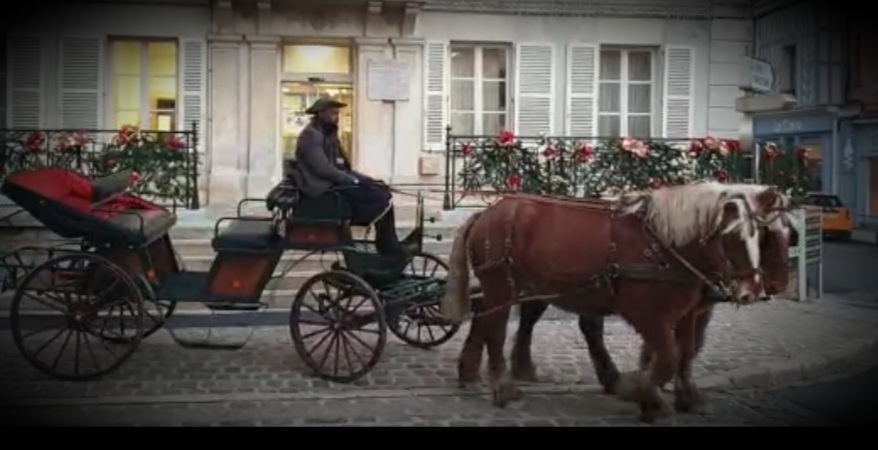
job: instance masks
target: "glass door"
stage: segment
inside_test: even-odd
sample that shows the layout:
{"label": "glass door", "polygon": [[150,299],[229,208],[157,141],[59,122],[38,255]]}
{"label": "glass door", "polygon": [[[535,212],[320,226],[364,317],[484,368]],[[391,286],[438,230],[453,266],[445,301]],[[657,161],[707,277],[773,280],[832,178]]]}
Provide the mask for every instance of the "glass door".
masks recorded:
{"label": "glass door", "polygon": [[354,160],[353,149],[353,118],[354,100],[353,89],[350,83],[318,82],[283,82],[281,86],[282,92],[282,122],[283,158],[295,158],[296,142],[300,132],[309,122],[312,117],[305,112],[318,97],[326,96],[348,105],[340,110],[339,127],[339,135],[344,152],[353,165]]}

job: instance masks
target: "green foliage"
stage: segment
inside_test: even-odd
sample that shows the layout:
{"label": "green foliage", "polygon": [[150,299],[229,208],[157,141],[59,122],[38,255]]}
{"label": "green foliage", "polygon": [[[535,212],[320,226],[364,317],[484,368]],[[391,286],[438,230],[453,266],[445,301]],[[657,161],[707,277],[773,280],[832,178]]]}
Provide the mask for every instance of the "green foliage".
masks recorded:
{"label": "green foliage", "polygon": [[800,198],[806,195],[811,185],[809,166],[814,163],[810,160],[810,149],[803,147],[792,149],[783,149],[772,142],[768,142],[761,148],[762,152],[759,171],[761,181],[766,184],[776,185],[793,198]]}
{"label": "green foliage", "polygon": [[131,189],[135,193],[162,203],[190,206],[197,203],[198,159],[191,133],[165,133],[145,132],[129,126],[116,131],[93,132],[49,131],[22,131],[6,132],[1,135],[2,143],[0,150],[0,183],[7,175],[20,171],[48,167],[58,167],[71,169],[90,177],[101,177],[118,171],[129,170],[136,172],[140,181]]}
{"label": "green foliage", "polygon": [[546,137],[535,139],[519,139],[507,131],[497,137],[458,142],[455,148],[456,153],[463,156],[464,162],[460,175],[460,182],[465,192],[494,191],[518,191],[538,194],[597,197],[603,195],[612,195],[625,191],[655,188],[665,185],[686,183],[699,179],[709,178],[724,181],[735,181],[741,178],[741,157],[737,142],[708,138],[680,144],[656,140],[640,141],[632,138],[605,140]]}

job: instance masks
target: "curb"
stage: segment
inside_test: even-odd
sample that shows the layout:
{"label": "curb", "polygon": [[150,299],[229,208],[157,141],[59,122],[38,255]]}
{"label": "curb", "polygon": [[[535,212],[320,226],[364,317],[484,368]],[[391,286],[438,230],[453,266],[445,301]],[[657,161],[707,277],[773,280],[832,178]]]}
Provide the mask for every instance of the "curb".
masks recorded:
{"label": "curb", "polygon": [[873,364],[878,361],[878,340],[869,340],[841,354],[825,354],[797,360],[771,363],[759,367],[747,368],[720,374],[705,377],[695,381],[699,387],[705,389],[717,389],[726,388],[749,389],[765,388],[786,386],[806,381],[815,381],[864,364]]}

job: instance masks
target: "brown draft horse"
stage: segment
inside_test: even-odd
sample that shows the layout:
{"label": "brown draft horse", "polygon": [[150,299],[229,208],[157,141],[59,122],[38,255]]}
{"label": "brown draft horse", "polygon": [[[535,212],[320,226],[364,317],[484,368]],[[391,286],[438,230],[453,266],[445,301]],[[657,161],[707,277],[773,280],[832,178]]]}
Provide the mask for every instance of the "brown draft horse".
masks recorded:
{"label": "brown draft horse", "polygon": [[[459,322],[469,310],[469,260],[483,290],[482,311],[476,314],[460,355],[458,371],[461,385],[477,380],[483,346],[487,348],[493,404],[501,406],[520,395],[507,368],[503,350],[510,307],[525,293],[525,299],[540,299],[565,310],[582,315],[601,316],[619,313],[641,336],[653,355],[649,373],[636,381],[642,420],[652,421],[670,412],[658,389],[672,379],[677,371],[679,358],[673,329],[697,307],[703,286],[718,286],[711,279],[733,279],[736,283],[733,299],[744,304],[757,300],[762,291],[757,219],[745,195],[720,183],[706,182],[663,188],[647,193],[626,194],[617,202],[579,201],[523,195],[507,196],[484,211],[471,217],[458,231],[451,254],[447,290],[441,306],[447,319]],[[732,238],[736,245],[724,245],[725,238]]]}
{"label": "brown draft horse", "polygon": [[[795,207],[789,198],[770,186],[748,185],[736,185],[747,193],[755,193],[754,210],[765,219],[761,226],[764,231],[760,245],[762,277],[767,300],[785,290],[788,283],[789,258],[788,253],[792,229],[789,211]],[[627,382],[616,388],[621,376],[606,347],[604,339],[604,320],[603,316],[579,315],[578,325],[585,339],[593,366],[599,382],[607,394],[615,394],[619,389],[623,399],[631,400],[631,385]],[[519,325],[514,341],[511,357],[512,378],[521,381],[536,381],[536,368],[532,360],[530,349],[534,327],[550,304],[544,301],[533,301],[520,304]],[[705,334],[715,303],[724,300],[713,296],[705,290],[698,308],[682,319],[676,330],[677,342],[682,361],[693,361],[705,343]],[[698,412],[704,405],[704,399],[691,382],[691,365],[680,364],[674,388],[683,392],[683,396],[675,401],[675,409],[680,412]],[[641,350],[639,366],[641,371],[645,371],[650,364],[652,354],[645,344]],[[687,391],[684,386],[691,384],[691,388]]]}

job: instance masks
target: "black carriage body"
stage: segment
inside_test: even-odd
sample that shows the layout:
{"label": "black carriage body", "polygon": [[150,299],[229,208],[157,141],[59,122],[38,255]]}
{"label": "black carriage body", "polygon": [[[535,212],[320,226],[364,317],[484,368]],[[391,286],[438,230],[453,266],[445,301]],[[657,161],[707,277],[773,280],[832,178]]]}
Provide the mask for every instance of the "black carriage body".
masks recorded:
{"label": "black carriage body", "polygon": [[[415,256],[388,256],[378,254],[373,241],[353,239],[351,227],[368,225],[351,223],[351,208],[338,187],[315,199],[302,195],[293,180],[288,179],[275,188],[266,199],[259,199],[268,207],[271,217],[253,217],[242,214],[241,207],[249,198],[240,202],[237,217],[222,218],[216,223],[212,245],[216,255],[208,272],[188,272],[183,269],[169,234],[177,219],[173,212],[128,193],[130,174],[118,174],[92,181],[72,171],[60,169],[40,169],[10,176],[2,187],[2,192],[43,224],[48,230],[75,242],[66,249],[45,248],[49,261],[40,265],[39,257],[25,263],[22,255],[35,249],[21,249],[0,258],[0,265],[6,265],[7,279],[0,288],[15,288],[21,292],[40,287],[14,286],[29,268],[34,272],[52,262],[52,251],[83,255],[94,263],[109,265],[116,276],[127,276],[127,286],[135,286],[141,300],[159,306],[159,321],[144,326],[134,343],[160,329],[178,302],[199,302],[213,309],[252,310],[262,307],[261,298],[285,251],[296,250],[306,252],[293,265],[316,253],[336,252],[342,254],[343,261],[335,264],[332,271],[315,275],[305,285],[327,277],[355,284],[347,287],[372,298],[373,312],[357,316],[362,320],[377,322],[410,344],[427,347],[444,342],[457,330],[456,325],[441,338],[427,343],[404,337],[400,322],[402,315],[423,304],[437,305],[445,284],[434,275],[416,276],[404,274],[413,257],[427,257],[447,269],[442,261],[421,251],[424,233],[423,199],[419,197],[416,227],[405,240],[418,246]],[[307,318],[295,309],[304,292],[300,291],[291,314],[291,329]],[[323,376],[341,381],[354,379],[366,373],[361,371],[344,377]],[[342,320],[323,316],[320,321]]]}

